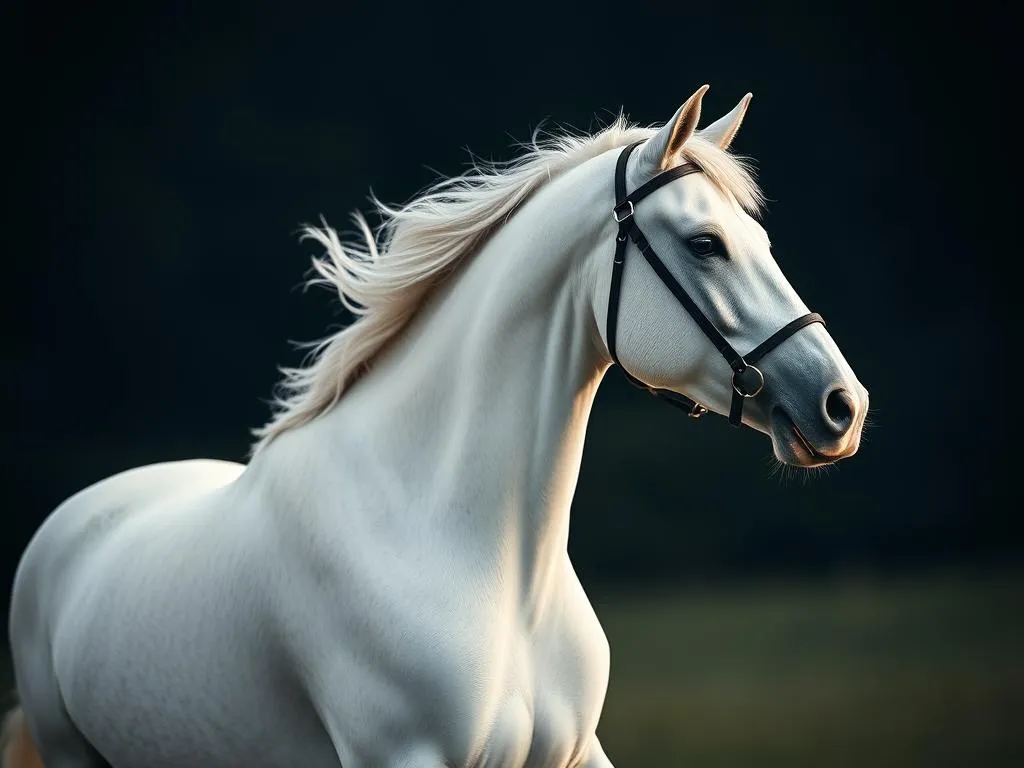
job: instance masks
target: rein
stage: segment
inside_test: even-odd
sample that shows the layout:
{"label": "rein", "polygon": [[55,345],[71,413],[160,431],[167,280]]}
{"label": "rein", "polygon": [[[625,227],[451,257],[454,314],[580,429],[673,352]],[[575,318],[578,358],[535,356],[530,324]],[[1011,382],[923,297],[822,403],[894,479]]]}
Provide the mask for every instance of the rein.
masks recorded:
{"label": "rein", "polygon": [[693,399],[672,391],[648,386],[627,371],[617,356],[616,340],[622,277],[628,244],[632,241],[648,263],[726,360],[733,372],[729,423],[741,427],[744,401],[761,393],[765,383],[764,375],[756,364],[789,337],[808,325],[825,322],[818,313],[808,313],[788,323],[744,356],[738,354],[725,337],[675,278],[641,231],[634,217],[636,204],[666,184],[688,175],[701,172],[699,167],[691,163],[685,163],[660,173],[629,194],[626,189],[626,167],[630,155],[641,142],[636,142],[623,148],[618,157],[614,179],[616,203],[612,214],[618,226],[609,296],[606,333],[609,352],[614,363],[618,364],[629,381],[674,406],[688,411],[689,416],[696,419],[706,414],[708,409]]}

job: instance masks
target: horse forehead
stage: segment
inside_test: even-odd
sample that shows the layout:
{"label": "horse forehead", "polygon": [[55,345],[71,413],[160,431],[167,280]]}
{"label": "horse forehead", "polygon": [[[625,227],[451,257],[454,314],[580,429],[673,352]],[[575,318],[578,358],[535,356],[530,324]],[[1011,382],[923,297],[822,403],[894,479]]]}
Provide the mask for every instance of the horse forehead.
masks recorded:
{"label": "horse forehead", "polygon": [[703,225],[714,224],[723,232],[730,247],[750,254],[766,255],[770,253],[771,244],[766,232],[757,220],[747,213],[733,196],[722,191],[700,172],[687,176],[658,190],[652,197],[652,202],[660,208],[660,213],[666,220],[690,229],[698,229]]}
{"label": "horse forehead", "polygon": [[678,185],[667,185],[674,188],[672,194],[665,196],[665,204],[671,207],[676,214],[681,214],[690,220],[699,221],[713,221],[726,228],[740,228],[743,232],[749,228],[746,222],[741,223],[744,213],[734,199],[721,191],[701,173],[685,176]]}

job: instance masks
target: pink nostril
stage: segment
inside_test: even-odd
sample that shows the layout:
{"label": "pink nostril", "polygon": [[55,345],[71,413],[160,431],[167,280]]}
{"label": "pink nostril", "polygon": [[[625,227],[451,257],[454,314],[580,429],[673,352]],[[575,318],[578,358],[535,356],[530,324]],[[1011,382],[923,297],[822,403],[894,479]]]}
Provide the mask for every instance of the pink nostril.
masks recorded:
{"label": "pink nostril", "polygon": [[825,401],[825,413],[828,424],[837,435],[844,435],[852,424],[854,419],[854,402],[852,396],[846,389],[839,388],[831,391]]}

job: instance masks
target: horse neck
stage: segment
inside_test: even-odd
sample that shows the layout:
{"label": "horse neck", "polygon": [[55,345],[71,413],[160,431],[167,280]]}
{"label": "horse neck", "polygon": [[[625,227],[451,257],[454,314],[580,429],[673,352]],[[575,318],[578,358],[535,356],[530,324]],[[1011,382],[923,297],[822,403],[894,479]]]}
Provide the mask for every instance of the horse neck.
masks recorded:
{"label": "horse neck", "polygon": [[[478,537],[472,546],[483,555],[488,547],[512,549],[497,556],[516,556],[527,590],[540,591],[559,574],[568,541],[570,505],[578,477],[588,417],[607,362],[601,354],[588,279],[580,268],[592,248],[612,247],[600,237],[609,203],[600,192],[603,175],[588,179],[585,165],[544,186],[431,296],[411,323],[329,413],[295,433],[295,440],[308,439],[311,451],[335,446],[342,465],[356,454],[387,466],[386,476],[408,506],[401,513],[429,519],[432,530],[452,530],[459,536]],[[363,478],[375,471],[367,464]]]}

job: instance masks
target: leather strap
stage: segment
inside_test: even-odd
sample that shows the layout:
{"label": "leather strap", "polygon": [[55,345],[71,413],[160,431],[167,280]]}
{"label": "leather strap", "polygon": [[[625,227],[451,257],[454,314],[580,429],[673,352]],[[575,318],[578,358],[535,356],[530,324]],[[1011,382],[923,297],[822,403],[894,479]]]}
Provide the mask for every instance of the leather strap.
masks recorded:
{"label": "leather strap", "polygon": [[808,313],[792,321],[786,325],[744,356],[747,363],[752,365],[756,363],[789,337],[806,326],[816,323],[825,324],[824,319],[817,313]]}
{"label": "leather strap", "polygon": [[682,305],[728,363],[733,372],[733,393],[729,416],[730,424],[741,426],[744,399],[758,396],[764,386],[764,376],[755,364],[790,336],[812,323],[825,323],[818,313],[808,313],[786,324],[745,356],[739,355],[724,336],[693,300],[656,253],[636,223],[634,216],[636,204],[666,184],[690,174],[700,172],[700,168],[690,163],[685,163],[659,174],[629,194],[626,188],[626,170],[629,156],[641,142],[636,142],[623,148],[617,159],[614,181],[616,203],[612,213],[618,224],[606,322],[606,335],[609,352],[614,363],[618,364],[629,381],[677,407],[688,410],[690,416],[698,418],[708,412],[704,406],[680,393],[648,386],[628,372],[618,359],[616,341],[622,277],[628,243],[632,241],[658,276]]}

